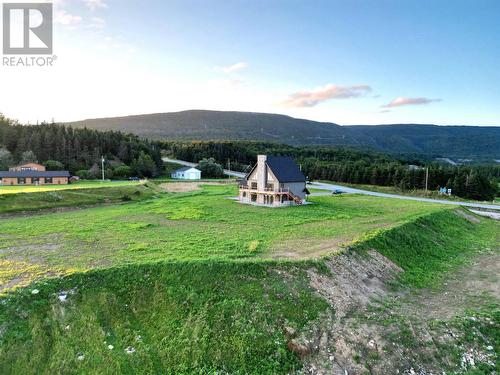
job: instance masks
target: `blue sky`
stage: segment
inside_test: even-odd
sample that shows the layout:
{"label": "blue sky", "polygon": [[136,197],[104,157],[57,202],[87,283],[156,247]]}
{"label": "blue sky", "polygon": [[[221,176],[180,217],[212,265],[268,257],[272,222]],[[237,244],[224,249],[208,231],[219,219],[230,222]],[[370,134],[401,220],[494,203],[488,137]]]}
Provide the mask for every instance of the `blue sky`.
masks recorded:
{"label": "blue sky", "polygon": [[[0,93],[0,111],[9,116],[32,122],[54,118],[59,122],[95,117],[200,109],[256,111],[281,113],[303,118],[347,124],[413,123],[500,125],[500,1],[412,1],[408,0],[380,1],[299,1],[295,0],[239,1],[193,1],[58,0],[55,4],[55,53],[58,58],[53,68],[2,67],[0,77],[12,90]],[[40,96],[37,87],[43,87],[45,95]]]}

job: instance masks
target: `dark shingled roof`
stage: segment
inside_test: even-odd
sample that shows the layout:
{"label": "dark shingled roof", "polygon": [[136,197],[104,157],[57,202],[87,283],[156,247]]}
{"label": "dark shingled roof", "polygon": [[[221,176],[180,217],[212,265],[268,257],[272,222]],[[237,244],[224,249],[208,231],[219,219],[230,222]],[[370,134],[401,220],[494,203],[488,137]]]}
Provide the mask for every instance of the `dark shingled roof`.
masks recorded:
{"label": "dark shingled roof", "polygon": [[306,178],[292,158],[288,157],[280,156],[268,156],[266,163],[280,183],[293,182],[305,182]]}
{"label": "dark shingled roof", "polygon": [[0,178],[29,178],[36,177],[34,178],[55,177],[70,177],[70,173],[67,171],[30,171],[0,171]]}
{"label": "dark shingled roof", "polygon": [[183,167],[178,169],[174,171],[174,173],[183,172],[184,172],[192,168],[193,168],[195,167],[191,167],[185,166],[187,167]]}

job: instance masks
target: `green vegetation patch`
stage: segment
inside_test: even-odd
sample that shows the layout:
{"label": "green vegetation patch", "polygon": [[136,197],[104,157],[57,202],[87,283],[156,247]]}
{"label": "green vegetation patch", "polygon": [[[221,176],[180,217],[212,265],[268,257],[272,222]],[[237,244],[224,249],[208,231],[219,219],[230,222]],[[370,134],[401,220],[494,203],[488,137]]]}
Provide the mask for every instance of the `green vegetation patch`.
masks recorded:
{"label": "green vegetation patch", "polygon": [[[402,281],[412,286],[419,287],[435,286],[441,281],[446,272],[465,262],[469,259],[468,255],[481,250],[488,250],[497,249],[500,239],[498,223],[489,219],[483,219],[474,222],[465,218],[452,210],[443,210],[416,219],[401,226],[388,230],[376,231],[358,242],[353,247],[358,250],[375,249],[401,267],[405,272],[401,274]],[[468,214],[473,218],[473,214]]]}
{"label": "green vegetation patch", "polygon": [[301,367],[298,358],[286,348],[287,342],[283,333],[286,326],[299,329],[327,308],[327,304],[310,289],[305,272],[301,266],[282,266],[266,263],[226,263],[225,262],[194,262],[132,266],[76,275],[35,285],[17,292],[2,300],[0,306],[0,326],[2,330],[0,352],[0,374],[74,374],[78,373],[121,374],[151,373],[178,374],[196,373],[205,374],[219,372],[237,374],[290,373]]}

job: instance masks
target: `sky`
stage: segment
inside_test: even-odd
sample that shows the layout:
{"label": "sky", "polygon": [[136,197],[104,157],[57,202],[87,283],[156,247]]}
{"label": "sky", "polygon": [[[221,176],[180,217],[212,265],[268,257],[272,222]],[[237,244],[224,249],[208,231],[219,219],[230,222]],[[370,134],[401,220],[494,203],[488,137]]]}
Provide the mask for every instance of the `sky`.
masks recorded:
{"label": "sky", "polygon": [[496,0],[343,0],[151,0],[55,0],[54,5],[54,54],[57,58],[51,67],[0,66],[0,113],[24,123],[50,121],[63,122],[93,118],[199,109],[281,113],[295,117],[348,125],[365,124],[420,123],[450,125],[500,125],[500,2]]}

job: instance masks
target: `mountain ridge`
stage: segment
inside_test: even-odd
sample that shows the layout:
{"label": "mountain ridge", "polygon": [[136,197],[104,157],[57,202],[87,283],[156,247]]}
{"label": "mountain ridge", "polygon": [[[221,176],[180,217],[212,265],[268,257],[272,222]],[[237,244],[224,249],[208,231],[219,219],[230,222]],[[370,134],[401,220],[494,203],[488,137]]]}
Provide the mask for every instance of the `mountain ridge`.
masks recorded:
{"label": "mountain ridge", "polygon": [[484,158],[500,158],[500,127],[491,126],[443,125],[426,124],[342,125],[331,122],[321,122],[272,113],[197,110],[160,113],[89,119],[65,124],[75,127],[84,127],[103,130],[117,130],[131,133],[154,140],[241,140],[272,141],[297,146],[312,145],[366,147],[389,153],[409,153],[451,157]]}

